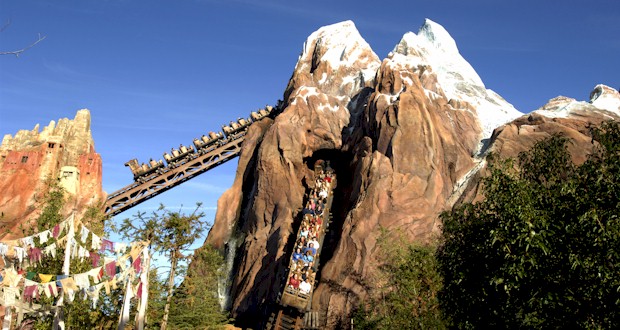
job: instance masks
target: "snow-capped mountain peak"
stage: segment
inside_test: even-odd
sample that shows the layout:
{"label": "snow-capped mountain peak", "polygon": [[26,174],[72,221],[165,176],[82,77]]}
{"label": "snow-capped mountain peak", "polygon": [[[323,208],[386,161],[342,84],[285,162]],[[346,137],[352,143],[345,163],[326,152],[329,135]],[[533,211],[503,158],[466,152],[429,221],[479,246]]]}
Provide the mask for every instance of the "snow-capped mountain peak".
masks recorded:
{"label": "snow-capped mountain peak", "polygon": [[437,77],[437,81],[448,99],[462,100],[468,102],[476,109],[483,132],[483,139],[490,137],[495,128],[521,115],[513,106],[492,90],[486,88],[480,77],[469,63],[462,57],[454,40],[443,26],[427,18],[417,34],[410,32],[405,33],[388,58],[396,62],[412,67],[423,65],[430,66]]}
{"label": "snow-capped mountain peak", "polygon": [[[321,57],[314,61],[326,62],[333,68],[349,65],[358,60],[364,51],[368,50],[372,51],[370,45],[362,38],[353,22],[348,20],[323,27],[311,34],[304,44],[302,53],[300,59],[312,55],[308,53],[318,47],[325,49],[320,53]],[[310,46],[315,45],[315,48]],[[376,54],[373,54],[377,59]]]}
{"label": "snow-capped mountain peak", "polygon": [[458,48],[454,40],[443,26],[440,25],[429,19],[425,19],[425,23],[420,29],[418,33],[419,36],[422,36],[431,44],[437,49],[443,52],[455,54],[459,54]]}

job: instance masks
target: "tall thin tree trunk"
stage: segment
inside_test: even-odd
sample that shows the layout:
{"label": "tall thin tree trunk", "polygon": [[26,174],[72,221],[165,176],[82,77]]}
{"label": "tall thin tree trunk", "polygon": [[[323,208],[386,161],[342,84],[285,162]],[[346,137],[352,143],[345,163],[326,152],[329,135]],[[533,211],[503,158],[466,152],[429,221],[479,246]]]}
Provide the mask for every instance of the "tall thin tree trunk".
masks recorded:
{"label": "tall thin tree trunk", "polygon": [[167,291],[167,295],[163,318],[161,325],[161,330],[165,330],[167,326],[168,317],[173,293],[174,283],[174,279],[177,262],[177,253],[176,249],[171,255],[171,269],[169,274]]}

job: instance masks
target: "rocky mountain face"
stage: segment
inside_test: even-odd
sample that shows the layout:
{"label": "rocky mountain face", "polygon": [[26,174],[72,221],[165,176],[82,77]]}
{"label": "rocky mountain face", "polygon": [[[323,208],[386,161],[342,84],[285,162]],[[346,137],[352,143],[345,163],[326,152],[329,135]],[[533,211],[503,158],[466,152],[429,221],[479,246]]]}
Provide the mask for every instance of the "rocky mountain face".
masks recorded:
{"label": "rocky mountain face", "polygon": [[317,159],[330,160],[338,179],[332,210],[332,223],[323,245],[319,282],[312,297],[312,309],[320,312],[326,328],[333,328],[376,284],[370,281],[380,262],[377,258],[377,240],[383,228],[405,235],[412,240],[424,242],[439,234],[438,215],[461,200],[477,198],[477,178],[484,172],[484,153],[491,149],[503,156],[514,156],[541,138],[560,131],[578,142],[571,146],[576,160],[583,160],[591,148],[587,126],[612,118],[618,119],[620,100],[618,92],[605,86],[597,86],[589,103],[560,97],[526,117],[494,92],[486,88],[474,70],[459,53],[454,41],[443,27],[427,19],[418,33],[406,33],[387,58],[380,60],[350,21],[320,28],[307,39],[285,92],[280,114],[273,120],[264,120],[250,127],[240,159],[234,184],[219,200],[215,223],[206,241],[226,251],[231,282],[228,304],[237,320],[259,320],[266,305],[275,301],[286,280],[286,270],[299,222],[306,189],[313,185],[312,167]]}
{"label": "rocky mountain face", "polygon": [[[556,134],[567,137],[570,141],[567,147],[575,164],[582,164],[592,152],[595,146],[592,142],[591,129],[599,126],[603,122],[611,120],[620,120],[620,93],[613,88],[603,85],[597,85],[590,94],[590,99],[586,101],[578,101],[572,98],[561,96],[552,99],[545,105],[527,115],[522,116],[495,129],[489,143],[490,147],[488,151],[496,154],[501,158],[517,158],[520,152],[528,150],[537,142]],[[459,196],[456,196],[459,201],[473,201],[483,199],[479,178],[487,174],[486,167],[480,166],[461,187]]]}
{"label": "rocky mountain face", "polygon": [[28,226],[39,216],[43,203],[43,196],[48,188],[47,179],[57,180],[66,190],[69,198],[64,211],[66,215],[74,209],[83,214],[89,206],[94,206],[105,198],[102,188],[102,159],[95,151],[90,129],[90,114],[88,110],[79,110],[73,120],[62,118],[57,123],[53,121],[40,132],[37,124],[32,131],[21,130],[13,136],[9,134],[5,135],[0,146],[0,197],[1,225],[9,231],[7,235],[3,230],[3,240],[21,236],[20,225]]}
{"label": "rocky mountain face", "polygon": [[496,129],[492,137],[491,150],[504,157],[516,157],[520,151],[527,150],[537,141],[548,137],[552,134],[560,134],[569,138],[572,142],[567,146],[576,164],[584,162],[587,156],[592,150],[592,145],[589,129],[600,125],[604,121],[620,119],[620,95],[618,91],[605,85],[597,85],[591,93],[589,102],[585,102],[562,96],[551,99],[546,105],[532,112]]}

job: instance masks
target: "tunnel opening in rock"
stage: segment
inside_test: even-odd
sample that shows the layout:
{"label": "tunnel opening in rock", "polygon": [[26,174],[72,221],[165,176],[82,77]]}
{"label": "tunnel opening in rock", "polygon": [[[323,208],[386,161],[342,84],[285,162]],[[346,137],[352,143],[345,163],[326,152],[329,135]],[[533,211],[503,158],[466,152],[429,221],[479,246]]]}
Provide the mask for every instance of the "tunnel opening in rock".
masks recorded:
{"label": "tunnel opening in rock", "polygon": [[317,273],[317,278],[320,279],[322,267],[333,257],[336,248],[341,238],[344,220],[352,206],[352,197],[356,199],[356,196],[351,196],[353,190],[352,186],[355,172],[354,156],[352,153],[333,149],[324,149],[314,152],[312,156],[305,159],[306,165],[312,170],[316,161],[321,160],[328,161],[336,174],[336,185],[333,191],[333,198],[332,205],[330,210],[331,218],[329,222],[321,248],[320,262]]}

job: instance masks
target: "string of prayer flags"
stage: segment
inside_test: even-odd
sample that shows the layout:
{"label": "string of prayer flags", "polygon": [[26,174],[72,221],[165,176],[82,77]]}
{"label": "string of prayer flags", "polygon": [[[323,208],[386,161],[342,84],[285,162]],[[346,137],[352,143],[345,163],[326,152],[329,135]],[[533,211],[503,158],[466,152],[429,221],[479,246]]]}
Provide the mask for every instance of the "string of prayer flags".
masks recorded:
{"label": "string of prayer flags", "polygon": [[[33,271],[27,272],[22,269],[18,272],[11,268],[5,269],[4,274],[0,274],[0,282],[5,286],[2,293],[5,306],[15,305],[16,297],[20,297],[18,285],[23,277],[23,299],[28,302],[40,299],[42,293],[49,298],[58,296],[59,292],[58,287],[62,288],[64,293],[58,301],[61,306],[64,296],[70,302],[74,300],[76,296],[85,299],[91,298],[93,309],[98,304],[100,291],[103,287],[107,294],[111,294],[111,289],[125,288],[124,304],[122,308],[121,323],[125,325],[128,321],[132,298],[136,292],[139,298],[138,305],[142,314],[148,286],[143,282],[147,275],[143,271],[142,259],[138,256],[143,253],[148,260],[148,252],[143,250],[148,246],[148,242],[131,243],[131,253],[126,252],[127,244],[114,242],[98,236],[91,232],[83,223],[74,221],[74,213],[65,220],[52,228],[30,236],[15,240],[0,243],[0,255],[19,260],[18,267],[26,267],[41,262],[44,257],[51,257],[55,258],[57,249],[65,246],[65,261],[63,267],[64,275],[42,274]],[[68,275],[71,260],[76,258],[83,259],[89,258],[94,268],[84,273]],[[110,260],[104,255],[104,265],[99,267],[101,256],[97,251],[106,252],[114,252],[117,256],[116,260]],[[87,244],[90,232],[92,250],[87,249],[76,241],[75,226],[81,226],[79,234],[79,241],[83,244]],[[141,273],[140,282],[134,285],[135,275]],[[55,240],[47,246],[42,246],[49,241],[51,235]],[[60,324],[63,320],[55,319],[55,324]],[[34,242],[38,237],[39,247]],[[66,236],[61,236],[64,231],[68,232]],[[105,275],[109,275],[107,279],[102,281]],[[143,325],[137,328],[143,329]]]}
{"label": "string of prayer flags", "polygon": [[[98,303],[100,294],[103,288],[106,294],[110,295],[112,289],[125,289],[124,303],[122,309],[122,319],[125,324],[128,320],[131,299],[137,295],[139,299],[137,306],[141,309],[145,305],[147,286],[144,281],[146,276],[142,262],[148,259],[147,242],[131,243],[131,250],[120,256],[118,254],[127,250],[127,244],[117,243],[102,239],[102,250],[116,252],[118,258],[109,258],[104,256],[103,266],[98,266],[102,256],[94,251],[89,251],[79,244],[72,235],[73,229],[69,229],[69,235],[60,239],[46,247],[38,248],[31,246],[28,250],[27,256],[33,263],[41,261],[43,255],[47,256],[55,253],[58,246],[69,242],[68,258],[90,258],[94,267],[89,271],[77,274],[67,275],[42,274],[22,269],[18,272],[12,268],[7,268],[0,276],[0,282],[6,286],[3,290],[4,306],[14,305],[21,292],[18,286],[23,278],[23,301],[32,302],[40,299],[43,294],[48,298],[57,297],[60,292],[58,288],[63,288],[63,297],[71,303],[76,297],[84,299],[91,299],[93,309]],[[7,249],[27,250],[22,247],[7,245]],[[140,281],[135,283],[136,275],[140,272]],[[108,274],[108,278],[103,277]]]}

